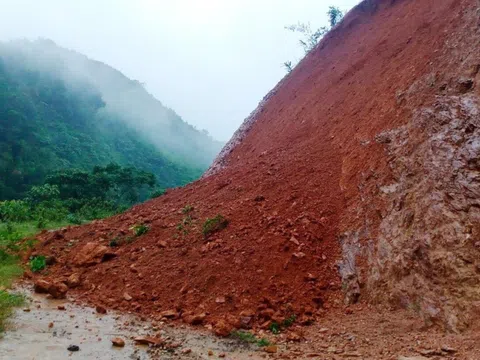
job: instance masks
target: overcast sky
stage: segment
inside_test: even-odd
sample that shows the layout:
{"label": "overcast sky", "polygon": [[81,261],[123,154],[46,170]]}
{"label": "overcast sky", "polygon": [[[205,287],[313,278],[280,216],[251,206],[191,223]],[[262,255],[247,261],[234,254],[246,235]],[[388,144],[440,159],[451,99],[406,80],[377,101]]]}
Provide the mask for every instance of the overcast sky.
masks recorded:
{"label": "overcast sky", "polygon": [[297,61],[303,53],[298,44],[298,35],[288,32],[283,26],[299,22],[310,22],[313,28],[328,24],[326,13],[329,5],[335,5],[346,11],[357,4],[359,0],[112,0],[0,0],[0,39],[5,40],[24,37],[31,39],[42,37],[51,39],[59,45],[79,51],[92,58],[106,63],[118,69],[129,77],[145,83],[148,90],[166,105],[172,108],[188,122],[201,129],[206,129],[218,140],[228,140],[244,119],[256,106],[261,99],[286,73],[282,65],[287,60]]}

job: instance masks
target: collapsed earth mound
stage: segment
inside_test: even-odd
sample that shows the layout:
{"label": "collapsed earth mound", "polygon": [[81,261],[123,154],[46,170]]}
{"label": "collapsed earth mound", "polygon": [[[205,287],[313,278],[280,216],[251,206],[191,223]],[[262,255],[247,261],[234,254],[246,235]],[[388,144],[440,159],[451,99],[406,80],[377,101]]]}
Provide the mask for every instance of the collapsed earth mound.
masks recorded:
{"label": "collapsed earth mound", "polygon": [[453,330],[462,329],[475,316],[480,298],[480,140],[479,95],[480,46],[479,7],[477,0],[367,0],[358,5],[264,100],[229,143],[203,179],[134,208],[124,214],[83,226],[41,233],[35,253],[52,256],[46,281],[68,284],[81,299],[110,308],[135,311],[158,318],[182,318],[190,324],[212,324],[218,334],[227,334],[233,328],[267,326],[273,321],[283,325],[293,320],[306,324],[330,309],[361,300],[417,310],[428,323],[440,323]]}

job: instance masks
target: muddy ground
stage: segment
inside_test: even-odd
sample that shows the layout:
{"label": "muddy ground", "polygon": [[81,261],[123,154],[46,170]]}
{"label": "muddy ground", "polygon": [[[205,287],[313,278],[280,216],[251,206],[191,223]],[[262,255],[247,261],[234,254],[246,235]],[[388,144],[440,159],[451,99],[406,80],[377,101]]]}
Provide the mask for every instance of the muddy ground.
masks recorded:
{"label": "muddy ground", "polygon": [[[5,334],[0,340],[0,359],[25,360],[47,359],[52,360],[63,360],[67,358],[107,360],[120,359],[169,359],[173,358],[196,359],[209,359],[223,356],[228,359],[256,359],[261,357],[256,352],[256,346],[242,343],[235,339],[218,339],[207,331],[186,329],[180,327],[174,328],[168,324],[151,322],[128,314],[119,314],[112,312],[105,314],[99,314],[93,308],[76,304],[73,299],[67,300],[54,300],[34,293],[28,288],[21,288],[21,292],[25,293],[28,301],[24,307],[17,310],[11,321]],[[165,340],[165,345],[158,348],[135,344],[134,337],[158,336]],[[112,346],[112,338],[122,338],[125,342],[125,346],[121,348]],[[68,351],[69,345],[76,345],[81,349],[77,352]],[[171,347],[165,351],[163,347]]]}
{"label": "muddy ground", "polygon": [[[128,314],[120,314],[113,312],[99,315],[95,309],[75,303],[75,299],[63,300],[52,300],[45,296],[32,293],[28,287],[19,289],[27,295],[27,304],[16,311],[7,331],[0,341],[0,359],[49,359],[53,360],[70,358],[107,360],[114,359],[229,359],[233,360],[254,359],[308,359],[423,360],[427,359],[448,360],[480,360],[480,332],[472,329],[462,334],[451,334],[425,327],[422,318],[414,311],[378,311],[363,305],[348,308],[344,313],[328,314],[320,321],[310,326],[295,325],[275,335],[263,330],[256,336],[269,338],[276,345],[277,353],[267,353],[265,349],[230,338],[217,338],[206,329],[187,327],[166,322],[154,322]],[[157,336],[166,341],[158,348],[135,344],[134,337]],[[122,338],[125,342],[125,348],[112,347],[112,338]],[[77,345],[81,349],[77,352],[70,352],[67,348],[71,345]]]}

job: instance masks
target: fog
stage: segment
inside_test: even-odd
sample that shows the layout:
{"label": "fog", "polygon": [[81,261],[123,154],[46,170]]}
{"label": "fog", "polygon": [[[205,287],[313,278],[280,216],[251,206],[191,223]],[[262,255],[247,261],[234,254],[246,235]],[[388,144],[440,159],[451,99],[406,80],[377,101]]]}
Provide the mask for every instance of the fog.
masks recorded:
{"label": "fog", "polygon": [[[120,121],[126,124],[139,135],[167,155],[171,160],[201,168],[207,167],[221,148],[223,144],[215,140],[207,134],[186,123],[172,110],[163,106],[160,102],[147,92],[142,84],[137,81],[129,79],[120,72],[103,63],[92,60],[77,52],[60,47],[51,40],[45,39],[39,39],[34,41],[24,40],[12,40],[0,44],[0,61],[12,72],[25,72],[34,78],[46,76],[53,81],[60,80],[61,84],[57,96],[61,96],[61,87],[65,86],[83,98],[98,98],[92,103],[98,106],[96,124],[105,126],[113,121],[113,126]],[[53,85],[52,90],[56,91],[58,85]]]}
{"label": "fog", "polygon": [[[200,129],[206,129],[216,139],[227,140],[261,99],[285,74],[282,63],[289,60],[297,61],[302,55],[302,50],[298,43],[298,36],[285,30],[284,26],[299,22],[310,22],[313,28],[327,24],[326,12],[329,5],[335,5],[346,11],[360,1],[356,0],[319,1],[311,0],[288,1],[284,0],[181,0],[174,1],[152,0],[93,0],[75,1],[53,0],[0,0],[0,41],[24,37],[29,39],[48,38],[60,45],[75,50],[118,69],[130,78],[138,80],[152,94],[164,104],[173,109],[186,121]],[[148,111],[158,111],[154,107]]]}

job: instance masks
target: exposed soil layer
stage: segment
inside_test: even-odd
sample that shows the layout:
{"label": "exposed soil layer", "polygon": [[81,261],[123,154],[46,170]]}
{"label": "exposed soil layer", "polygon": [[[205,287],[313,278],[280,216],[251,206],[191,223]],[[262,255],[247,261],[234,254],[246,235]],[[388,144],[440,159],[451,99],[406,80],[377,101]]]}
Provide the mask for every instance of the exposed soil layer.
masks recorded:
{"label": "exposed soil layer", "polygon": [[[465,258],[461,254],[478,254],[478,225],[471,225],[478,213],[478,127],[476,76],[480,67],[477,0],[367,0],[358,5],[281,83],[260,106],[215,163],[207,177],[114,217],[87,225],[41,234],[35,253],[53,256],[56,261],[44,276],[48,281],[68,283],[77,278],[70,291],[89,303],[146,314],[156,318],[180,318],[191,324],[211,324],[218,334],[228,334],[232,328],[268,328],[272,322],[281,324],[295,316],[295,323],[307,324],[333,309],[363,299],[416,310],[425,315],[426,322],[439,322],[454,330],[464,327],[475,313],[473,304],[479,300],[478,258]],[[452,144],[453,161],[469,180],[453,192],[445,185],[457,181],[445,169],[453,165],[448,161],[440,161],[432,144]],[[225,228],[206,236],[202,232],[205,221],[220,214],[230,222]],[[452,225],[445,234],[427,237],[439,223]],[[462,194],[470,194],[454,209],[447,194]],[[434,221],[422,222],[424,210],[434,207]],[[149,232],[135,237],[133,226],[147,224]],[[429,120],[446,125],[460,123],[459,127],[439,129]],[[438,242],[434,257],[424,255]],[[437,189],[440,199],[427,196]],[[433,115],[419,119],[430,108]],[[468,303],[462,300],[468,285]],[[455,269],[446,265],[454,258]],[[429,181],[421,183],[424,173]]]}

